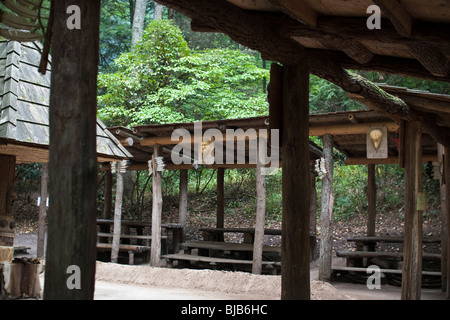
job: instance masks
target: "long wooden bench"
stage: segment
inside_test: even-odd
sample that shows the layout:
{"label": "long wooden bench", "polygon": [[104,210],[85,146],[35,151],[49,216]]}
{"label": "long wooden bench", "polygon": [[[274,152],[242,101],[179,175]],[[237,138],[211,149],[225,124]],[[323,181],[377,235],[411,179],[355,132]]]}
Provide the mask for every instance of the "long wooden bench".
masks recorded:
{"label": "long wooden bench", "polygon": [[[181,247],[190,248],[206,249],[211,250],[234,251],[253,251],[253,244],[245,243],[232,243],[228,242],[208,241],[193,241],[189,242],[185,242],[181,244]],[[271,246],[263,246],[263,252],[268,252],[281,253],[281,247]]]}
{"label": "long wooden bench", "polygon": [[[349,267],[337,266],[333,266],[332,269],[335,272],[343,271],[346,272],[362,272],[367,273],[368,268],[358,267]],[[402,274],[402,270],[398,269],[380,268],[380,272],[383,273]],[[433,271],[422,271],[422,275],[437,276],[441,276],[441,272]]]}
{"label": "long wooden bench", "polygon": [[[337,251],[335,256],[339,257],[355,259],[362,258],[390,258],[403,259],[403,252],[390,252],[368,251]],[[427,253],[423,253],[422,258],[426,260],[441,260],[441,254]]]}
{"label": "long wooden bench", "polygon": [[[151,248],[150,246],[133,245],[127,244],[120,244],[119,247],[119,253],[120,251],[124,252],[128,252],[129,256],[129,264],[132,265],[134,264],[134,254],[137,253],[141,253],[150,252]],[[97,243],[97,251],[111,251],[112,249],[112,244],[104,243]]]}
{"label": "long wooden bench", "polygon": [[[182,253],[173,254],[163,255],[162,257],[166,259],[167,265],[169,267],[173,266],[173,262],[179,260],[194,262],[203,262],[211,264],[224,264],[239,265],[243,264],[246,265],[250,265],[254,262],[251,260],[231,259],[227,258],[213,257],[201,256]],[[274,266],[281,266],[281,262],[273,261],[262,261],[262,265],[273,269]]]}

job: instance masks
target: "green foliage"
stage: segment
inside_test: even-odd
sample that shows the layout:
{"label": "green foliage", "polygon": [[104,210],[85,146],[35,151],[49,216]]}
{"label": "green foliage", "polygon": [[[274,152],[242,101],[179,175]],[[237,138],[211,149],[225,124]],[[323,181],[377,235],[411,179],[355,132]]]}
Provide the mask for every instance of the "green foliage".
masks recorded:
{"label": "green foliage", "polygon": [[346,92],[334,84],[316,76],[312,75],[310,77],[310,113],[324,113],[342,111],[365,109],[366,108],[363,104],[351,99],[347,96]]}
{"label": "green foliage", "polygon": [[117,125],[132,125],[156,123],[170,123],[183,121],[206,120],[245,117],[267,114],[267,104],[265,95],[262,91],[260,84],[263,78],[268,76],[268,70],[257,67],[254,56],[230,49],[210,49],[199,51],[191,51],[183,38],[181,30],[166,20],[152,21],[145,31],[143,40],[136,45],[131,52],[124,53],[115,61],[117,72],[99,74],[99,116],[108,126]]}

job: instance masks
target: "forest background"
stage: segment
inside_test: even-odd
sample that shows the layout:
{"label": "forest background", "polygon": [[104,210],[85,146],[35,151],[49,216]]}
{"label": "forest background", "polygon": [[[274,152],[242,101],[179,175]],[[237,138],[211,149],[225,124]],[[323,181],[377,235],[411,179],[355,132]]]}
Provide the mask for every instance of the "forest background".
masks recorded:
{"label": "forest background", "polygon": [[[189,18],[149,0],[102,0],[98,89],[98,116],[108,126],[130,126],[146,124],[199,121],[240,118],[268,115],[267,88],[269,81],[270,61],[263,60],[260,54],[237,43],[225,35],[217,33],[196,33],[191,31]],[[357,216],[365,216],[367,207],[367,166],[344,166],[344,155],[334,151],[334,191],[335,195],[334,214],[335,221],[347,220]],[[255,172],[250,169],[225,170],[225,215],[231,217],[238,214],[252,219],[256,211]],[[36,204],[41,178],[41,164],[18,165],[16,183],[19,199],[15,219],[31,231],[35,228],[38,212]],[[376,165],[377,212],[403,217],[404,172],[395,165]],[[344,91],[323,79],[310,75],[310,113],[320,113],[364,109],[364,105],[348,98]],[[189,214],[198,214],[215,219],[216,169],[189,170]],[[144,172],[136,172],[127,175],[123,219],[151,216],[151,178]],[[427,81],[379,73],[358,71],[357,73],[376,83],[381,83],[446,94],[450,93],[450,84]],[[282,204],[281,199],[281,170],[266,177],[267,187],[266,219],[268,224],[281,221]],[[431,163],[426,163],[423,168],[424,189],[427,195],[427,217],[439,216],[439,182],[431,177]],[[178,182],[179,176],[177,171],[164,171],[163,176],[164,212],[175,212],[178,204]],[[103,217],[103,176],[99,170],[98,197],[98,216]],[[317,179],[318,200],[321,194],[321,182]],[[321,145],[320,138],[313,138],[314,142]]]}

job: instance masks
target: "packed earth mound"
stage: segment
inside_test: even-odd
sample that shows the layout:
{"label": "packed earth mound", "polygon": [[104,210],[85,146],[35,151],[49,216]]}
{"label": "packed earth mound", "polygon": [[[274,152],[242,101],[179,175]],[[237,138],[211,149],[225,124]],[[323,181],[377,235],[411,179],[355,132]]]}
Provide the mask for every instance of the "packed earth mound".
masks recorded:
{"label": "packed earth mound", "polygon": [[[202,290],[220,293],[225,293],[248,294],[254,295],[261,299],[280,299],[281,287],[281,276],[276,276],[256,275],[248,273],[210,270],[177,269],[161,268],[157,268],[146,266],[134,266],[97,262],[96,280],[126,284],[143,285],[155,287]],[[311,280],[311,300],[347,300],[351,298],[335,289],[331,284],[315,280]]]}

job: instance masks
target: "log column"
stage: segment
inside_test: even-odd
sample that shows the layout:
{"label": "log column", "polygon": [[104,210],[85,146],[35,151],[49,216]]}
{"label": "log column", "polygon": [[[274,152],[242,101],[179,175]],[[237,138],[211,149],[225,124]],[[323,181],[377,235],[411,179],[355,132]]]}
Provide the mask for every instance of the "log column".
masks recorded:
{"label": "log column", "polygon": [[266,203],[266,177],[263,171],[264,167],[259,156],[261,152],[258,152],[256,172],[256,186],[257,208],[256,212],[255,233],[254,237],[253,258],[252,273],[256,274],[260,274],[262,270],[262,256],[263,252],[264,232],[265,221]]}
{"label": "log column", "polygon": [[[187,205],[188,183],[188,170],[184,169],[180,169],[180,173],[179,194],[179,222],[182,226],[180,243],[185,241],[185,231],[187,216]],[[179,250],[179,248],[174,248],[174,253],[177,253]]]}
{"label": "log column", "polygon": [[404,149],[400,151],[404,153],[405,181],[405,223],[403,257],[402,284],[402,293],[401,298],[404,300],[416,300],[420,299],[421,293],[422,267],[422,214],[424,209],[424,197],[422,191],[422,126],[420,122],[405,122],[404,134]]}
{"label": "log column", "polygon": [[333,191],[333,139],[331,135],[323,135],[323,149],[325,161],[326,174],[322,180],[321,217],[320,215],[321,234],[320,255],[319,276],[319,280],[326,281],[330,281],[332,270],[332,239],[333,209],[334,200]]}
{"label": "log column", "polygon": [[[50,139],[49,186],[50,202],[48,218],[48,240],[46,260],[45,285],[44,298],[49,300],[58,299],[93,299],[95,286],[97,181],[96,122],[97,102],[97,80],[99,45],[100,0],[59,0],[52,2],[54,17],[52,45],[52,62],[50,104]],[[75,3],[80,9],[81,29],[68,29],[67,21],[71,16],[67,14],[67,8]],[[71,289],[66,285],[74,266],[78,266],[72,275],[80,279],[80,289]]]}
{"label": "log column", "polygon": [[446,256],[447,256],[446,283],[446,298],[450,300],[450,268],[449,264],[450,250],[450,148],[446,147],[444,150],[445,155],[444,170],[446,184],[445,193],[445,198],[446,220],[446,225],[445,225],[447,237]]}
{"label": "log column", "polygon": [[[368,170],[368,209],[367,232],[367,236],[375,236],[376,232],[376,191],[375,168],[375,164],[367,164]],[[373,244],[369,250],[371,251],[375,251],[375,247]]]}
{"label": "log column", "polygon": [[[14,207],[15,195],[14,187],[15,177],[15,168],[16,160],[14,156],[0,155],[0,254],[11,250],[1,247],[13,247],[15,230],[13,211]],[[0,263],[2,260],[0,257]]]}
{"label": "log column", "polygon": [[152,234],[150,260],[150,266],[160,267],[161,251],[161,225],[162,203],[162,191],[161,187],[162,181],[161,172],[157,171],[157,167],[155,159],[160,156],[162,150],[160,145],[156,144],[154,147],[153,158],[153,174],[152,189],[153,193],[152,208]]}
{"label": "log column", "polygon": [[[216,220],[216,228],[224,228],[224,177],[225,169],[223,168],[218,168],[217,171],[217,186],[216,193],[217,197]],[[218,233],[217,237],[218,237],[217,241],[224,241],[224,237],[223,233]]]}
{"label": "log column", "polygon": [[[310,177],[309,154],[309,71],[306,59],[294,65],[285,65],[282,69],[282,158],[282,195],[283,199],[282,226],[282,299],[310,299],[310,250],[309,245],[310,213]],[[272,64],[273,68],[282,68],[276,64]],[[274,75],[279,73],[270,71]]]}

